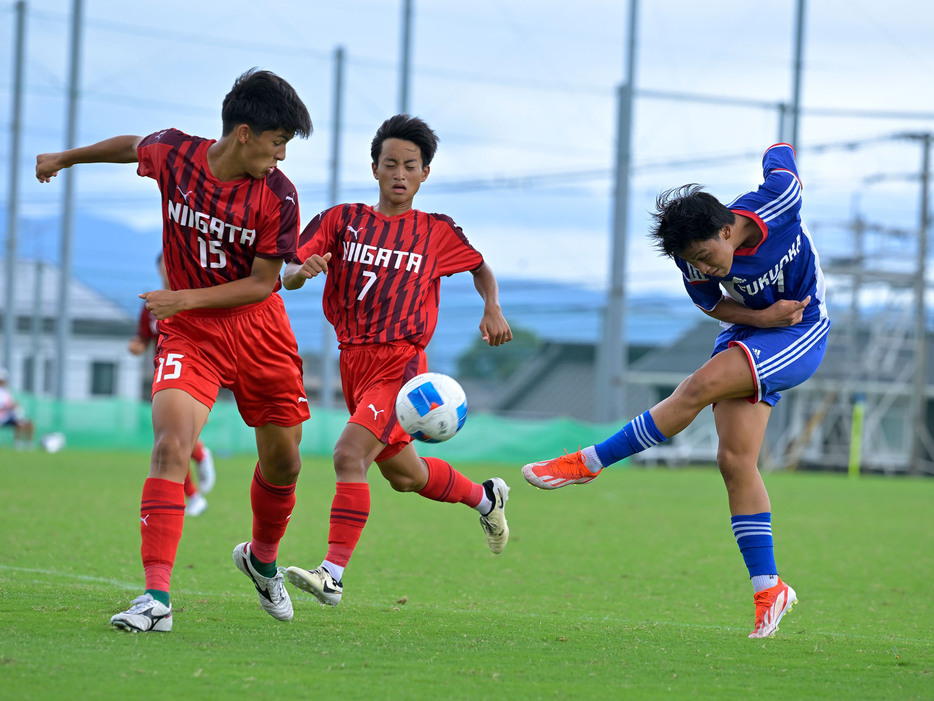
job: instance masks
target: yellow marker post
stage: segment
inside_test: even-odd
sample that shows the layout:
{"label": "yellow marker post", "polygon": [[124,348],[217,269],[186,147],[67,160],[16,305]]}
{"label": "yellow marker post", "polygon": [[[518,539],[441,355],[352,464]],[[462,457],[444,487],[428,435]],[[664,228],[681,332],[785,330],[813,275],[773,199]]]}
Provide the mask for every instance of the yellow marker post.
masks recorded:
{"label": "yellow marker post", "polygon": [[860,473],[861,451],[863,428],[863,423],[865,408],[865,395],[861,394],[855,394],[852,413],[850,448],[849,454],[848,475],[852,478],[858,477]]}

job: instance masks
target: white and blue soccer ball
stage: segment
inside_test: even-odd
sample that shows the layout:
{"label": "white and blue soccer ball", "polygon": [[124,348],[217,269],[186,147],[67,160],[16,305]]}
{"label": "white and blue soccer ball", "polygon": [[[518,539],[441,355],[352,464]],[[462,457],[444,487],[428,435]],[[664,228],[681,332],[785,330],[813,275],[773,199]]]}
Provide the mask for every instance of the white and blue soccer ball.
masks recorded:
{"label": "white and blue soccer ball", "polygon": [[398,421],[404,430],[418,440],[430,443],[443,442],[453,437],[463,426],[467,417],[467,404],[466,395],[460,384],[451,377],[443,374],[430,372],[418,375],[407,382],[398,393],[395,406]]}

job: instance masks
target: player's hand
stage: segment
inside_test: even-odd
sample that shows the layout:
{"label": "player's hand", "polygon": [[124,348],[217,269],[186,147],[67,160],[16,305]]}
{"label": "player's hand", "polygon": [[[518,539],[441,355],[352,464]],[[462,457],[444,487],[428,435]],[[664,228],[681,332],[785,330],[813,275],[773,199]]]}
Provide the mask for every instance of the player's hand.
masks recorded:
{"label": "player's hand", "polygon": [[767,327],[781,327],[792,326],[801,322],[803,318],[803,314],[811,299],[810,295],[801,301],[791,300],[779,300],[765,310],[765,315],[769,322]]}
{"label": "player's hand", "polygon": [[314,254],[304,261],[300,273],[307,279],[313,278],[322,273],[327,274],[328,270],[328,263],[332,256],[332,252],[328,252],[323,255]]}
{"label": "player's hand", "polygon": [[512,340],[513,336],[509,326],[501,312],[485,312],[479,327],[482,339],[487,342],[490,346],[498,346]]}
{"label": "player's hand", "polygon": [[176,291],[162,289],[139,294],[139,298],[145,300],[145,306],[157,320],[164,320],[185,309],[182,303],[183,299],[181,293]]}
{"label": "player's hand", "polygon": [[63,162],[60,153],[47,153],[37,155],[36,164],[36,176],[39,182],[50,182],[51,178],[57,176],[60,170],[69,167],[70,164]]}
{"label": "player's hand", "polygon": [[146,349],[146,345],[142,339],[138,336],[134,336],[128,343],[128,351],[134,355],[139,355],[143,353]]}

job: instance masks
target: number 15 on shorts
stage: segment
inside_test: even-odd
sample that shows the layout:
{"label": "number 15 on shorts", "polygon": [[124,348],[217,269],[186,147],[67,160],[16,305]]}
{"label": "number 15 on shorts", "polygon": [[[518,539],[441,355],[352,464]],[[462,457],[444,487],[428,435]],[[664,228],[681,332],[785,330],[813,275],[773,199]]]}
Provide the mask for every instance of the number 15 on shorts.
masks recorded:
{"label": "number 15 on shorts", "polygon": [[174,353],[170,353],[163,357],[158,357],[158,367],[155,378],[155,383],[159,383],[163,380],[168,380],[180,378],[182,367],[181,360],[185,356],[182,354]]}

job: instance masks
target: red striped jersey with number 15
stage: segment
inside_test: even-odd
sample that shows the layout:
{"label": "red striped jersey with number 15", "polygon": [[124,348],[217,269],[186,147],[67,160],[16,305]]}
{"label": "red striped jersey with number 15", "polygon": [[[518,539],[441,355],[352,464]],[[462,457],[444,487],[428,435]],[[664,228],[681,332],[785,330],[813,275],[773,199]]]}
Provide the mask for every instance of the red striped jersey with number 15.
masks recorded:
{"label": "red striped jersey with number 15", "polygon": [[254,258],[290,259],[294,256],[299,228],[299,212],[296,191],[289,179],[277,169],[261,180],[247,176],[231,181],[219,181],[211,172],[207,162],[207,150],[216,141],[188,135],[174,129],[168,129],[146,136],[138,145],[139,175],[151,177],[158,182],[163,206],[163,251],[171,289],[175,290],[210,287],[247,277],[250,273]]}
{"label": "red striped jersey with number 15", "polygon": [[478,268],[483,262],[483,256],[472,247],[462,230],[448,216],[412,210],[402,215],[388,217],[363,204],[342,204],[318,214],[300,234],[296,261],[301,263],[314,253],[321,255],[331,251],[323,298],[324,311],[342,345],[407,341],[424,349],[436,328],[441,277]]}

